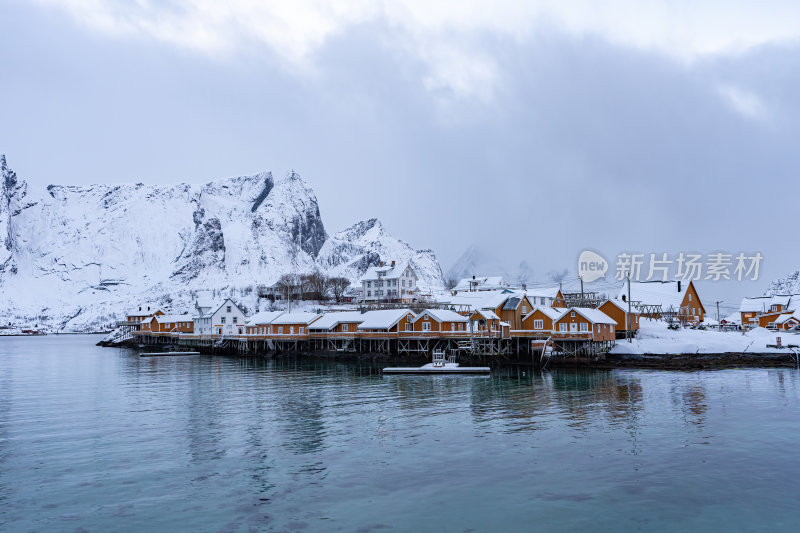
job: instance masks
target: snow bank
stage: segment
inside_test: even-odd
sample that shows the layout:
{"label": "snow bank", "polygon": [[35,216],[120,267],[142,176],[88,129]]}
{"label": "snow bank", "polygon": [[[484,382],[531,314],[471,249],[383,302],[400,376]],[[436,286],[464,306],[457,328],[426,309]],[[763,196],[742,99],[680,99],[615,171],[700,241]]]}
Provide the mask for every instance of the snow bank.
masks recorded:
{"label": "snow bank", "polygon": [[640,324],[640,331],[632,343],[620,339],[610,353],[615,355],[634,354],[695,354],[740,353],[787,353],[785,349],[767,348],[767,344],[776,344],[776,337],[781,337],[783,345],[794,344],[800,345],[800,335],[786,332],[775,332],[760,328],[749,331],[744,335],[740,332],[723,332],[707,330],[694,330],[690,329],[670,330],[665,322],[643,319]]}

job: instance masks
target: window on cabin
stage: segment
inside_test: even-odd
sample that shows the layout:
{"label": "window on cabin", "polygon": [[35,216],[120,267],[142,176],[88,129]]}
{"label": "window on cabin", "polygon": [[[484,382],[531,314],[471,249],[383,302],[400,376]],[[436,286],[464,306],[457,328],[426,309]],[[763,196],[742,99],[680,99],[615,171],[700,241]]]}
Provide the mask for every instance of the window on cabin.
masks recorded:
{"label": "window on cabin", "polygon": [[583,332],[588,332],[589,328],[588,327],[588,323],[582,322],[580,324],[580,331]]}
{"label": "window on cabin", "polygon": [[559,331],[562,332],[566,332],[567,330],[567,324],[565,323],[560,323],[559,326]]}
{"label": "window on cabin", "polygon": [[290,326],[289,334],[290,332],[290,334],[294,334],[294,326]]}
{"label": "window on cabin", "polygon": [[232,309],[232,306],[227,306],[227,313],[231,313]]}
{"label": "window on cabin", "polygon": [[221,317],[221,323],[224,324],[226,323],[226,317]]}
{"label": "window on cabin", "polygon": [[522,315],[527,314],[527,308],[526,306],[522,306]]}
{"label": "window on cabin", "polygon": [[349,325],[347,324],[343,324],[342,327],[342,331],[345,332],[349,331]]}
{"label": "window on cabin", "polygon": [[299,327],[299,334],[302,335],[304,334],[305,330],[305,328],[303,327]]}
{"label": "window on cabin", "polygon": [[571,314],[571,317],[575,317],[575,313],[573,311]]}
{"label": "window on cabin", "polygon": [[284,327],[280,326],[278,328],[278,334],[283,334],[283,328]]}
{"label": "window on cabin", "polygon": [[543,329],[543,320],[541,319],[535,319],[534,322],[534,329],[539,330]]}
{"label": "window on cabin", "polygon": [[238,317],[234,316],[233,319],[233,324],[237,324],[238,322]]}
{"label": "window on cabin", "polygon": [[491,325],[491,329],[492,331],[496,331],[497,327],[497,323],[494,321],[492,321]]}
{"label": "window on cabin", "polygon": [[408,331],[412,331],[413,327],[413,324],[409,322],[406,322],[405,326],[405,330]]}
{"label": "window on cabin", "polygon": [[425,331],[431,331],[431,323],[427,321],[424,321],[422,325],[422,330]]}

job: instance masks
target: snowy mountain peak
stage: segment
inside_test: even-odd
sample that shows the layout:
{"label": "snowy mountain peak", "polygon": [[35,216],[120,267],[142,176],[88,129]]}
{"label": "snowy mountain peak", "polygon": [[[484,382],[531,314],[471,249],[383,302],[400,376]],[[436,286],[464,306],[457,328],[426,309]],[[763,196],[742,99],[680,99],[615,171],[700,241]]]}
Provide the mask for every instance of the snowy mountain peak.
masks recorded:
{"label": "snowy mountain peak", "polygon": [[381,222],[376,218],[372,218],[367,220],[358,222],[347,228],[338,232],[335,237],[339,239],[345,239],[351,241],[358,241],[364,243],[378,239],[386,234],[385,230]]}
{"label": "snowy mountain peak", "polygon": [[321,267],[335,275],[345,277],[357,283],[361,276],[369,267],[378,265],[380,261],[408,261],[415,270],[419,278],[419,286],[425,290],[438,290],[444,286],[444,282],[442,272],[434,253],[430,250],[416,250],[406,243],[389,235],[380,221],[376,217],[356,223],[334,234],[326,241],[319,253],[317,260]]}
{"label": "snowy mountain peak", "polygon": [[328,238],[324,227],[316,197],[310,186],[294,170],[277,181],[270,172],[221,179],[202,184],[177,184],[51,185],[30,195],[26,184],[8,167],[4,157],[0,161],[0,286],[8,306],[0,311],[0,322],[27,321],[70,329],[113,321],[126,308],[142,299],[189,307],[192,292],[209,291],[255,295],[254,287],[275,283],[282,274],[320,271],[329,275],[345,276],[356,284],[366,269],[384,259],[410,262],[418,273],[423,290],[443,287],[442,273],[433,252],[412,249],[408,244],[390,236],[376,218],[360,222]]}

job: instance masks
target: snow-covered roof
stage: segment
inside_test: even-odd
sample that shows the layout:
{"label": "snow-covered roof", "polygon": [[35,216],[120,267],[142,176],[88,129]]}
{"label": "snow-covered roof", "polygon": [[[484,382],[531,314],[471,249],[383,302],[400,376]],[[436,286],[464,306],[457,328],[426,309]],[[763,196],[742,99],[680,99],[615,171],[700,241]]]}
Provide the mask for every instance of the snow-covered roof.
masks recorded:
{"label": "snow-covered roof", "polygon": [[466,307],[472,310],[487,309],[493,310],[502,305],[511,297],[515,296],[519,297],[523,294],[506,289],[503,290],[472,292],[464,292],[454,295],[444,295],[436,299],[438,302],[457,306]]}
{"label": "snow-covered roof", "polygon": [[552,299],[556,298],[560,288],[557,286],[550,287],[529,289],[526,290],[525,293],[529,298],[536,297],[543,297]]}
{"label": "snow-covered roof", "polygon": [[387,310],[379,310],[369,311],[363,314],[363,320],[357,329],[388,329],[394,326],[406,315],[415,315],[410,309],[391,309]]}
{"label": "snow-covered roof", "polygon": [[[382,266],[375,266],[368,268],[362,277],[360,281],[373,281],[381,279],[396,279],[400,277],[409,265],[407,261],[396,262],[393,267],[390,262],[386,263]],[[411,271],[415,278],[416,276],[412,268]],[[381,278],[377,275],[382,272]]]}
{"label": "snow-covered roof", "polygon": [[593,323],[611,324],[616,325],[616,321],[598,309],[574,307],[565,311],[559,318],[559,319],[574,311]]}
{"label": "snow-covered roof", "polygon": [[158,323],[169,323],[180,322],[193,321],[192,316],[188,315],[158,315],[154,317]]}
{"label": "snow-covered roof", "polygon": [[490,310],[478,310],[473,313],[481,315],[484,319],[489,320],[499,320],[499,317],[494,311]]}
{"label": "snow-covered roof", "polygon": [[263,311],[259,312],[247,319],[246,323],[250,325],[267,325],[272,323],[273,321],[284,313],[283,311]]}
{"label": "snow-covered roof", "polygon": [[562,316],[567,310],[553,308],[551,307],[537,306],[529,313],[523,318],[526,319],[538,310],[553,320],[556,320]]}
{"label": "snow-covered roof", "polygon": [[209,310],[204,314],[199,315],[199,319],[200,318],[210,317],[218,311],[230,301],[232,305],[236,307],[241,313],[241,308],[230,298],[226,298],[215,301],[209,306],[203,306],[203,308],[207,308]]}
{"label": "snow-covered roof", "polygon": [[795,321],[800,321],[800,311],[796,311],[792,313],[784,313],[774,320],[774,324],[783,324],[792,319],[797,320]]}
{"label": "snow-covered roof", "polygon": [[292,313],[285,313],[273,320],[272,325],[298,324],[305,324],[307,325],[317,320],[321,315],[317,313],[307,312],[296,312]]}
{"label": "snow-covered roof", "polygon": [[[638,282],[630,281],[630,299],[635,302],[637,301],[647,305],[662,305],[662,311],[679,310],[690,282],[684,281],[656,281]],[[628,293],[627,283],[620,288],[617,298],[626,302]]]}
{"label": "snow-covered roof", "polygon": [[164,312],[160,306],[156,304],[143,304],[139,306],[126,312],[126,316],[142,316],[151,315],[159,311]]}
{"label": "snow-covered roof", "polygon": [[753,297],[744,297],[741,302],[739,312],[769,312],[772,305],[780,305],[789,310],[793,310],[800,307],[800,295],[796,294],[780,294],[780,295]]}
{"label": "snow-covered roof", "polygon": [[325,313],[320,319],[315,321],[310,327],[312,329],[329,330],[342,323],[360,323],[364,320],[365,314],[358,311],[345,311],[343,312],[337,312]]}
{"label": "snow-covered roof", "polygon": [[770,303],[772,305],[779,305],[786,306],[790,303],[791,299],[791,295],[774,295]]}
{"label": "snow-covered roof", "polygon": [[414,321],[415,322],[424,317],[429,316],[438,322],[468,322],[469,318],[453,311],[444,309],[426,309],[417,316]]}
{"label": "snow-covered roof", "polygon": [[456,291],[469,291],[470,289],[480,291],[493,290],[501,288],[508,287],[508,285],[502,276],[474,276],[470,278],[462,278],[453,289]]}
{"label": "snow-covered roof", "polygon": [[502,291],[497,291],[492,293],[487,294],[479,304],[481,309],[495,309],[500,306],[505,304],[507,300],[515,295],[515,293]]}
{"label": "snow-covered roof", "polygon": [[204,296],[202,297],[198,297],[195,302],[196,307],[201,308],[206,308],[214,306],[215,301],[212,297],[208,296]]}
{"label": "snow-covered roof", "polygon": [[741,300],[739,311],[742,312],[761,312],[767,310],[770,305],[771,297],[745,297]]}

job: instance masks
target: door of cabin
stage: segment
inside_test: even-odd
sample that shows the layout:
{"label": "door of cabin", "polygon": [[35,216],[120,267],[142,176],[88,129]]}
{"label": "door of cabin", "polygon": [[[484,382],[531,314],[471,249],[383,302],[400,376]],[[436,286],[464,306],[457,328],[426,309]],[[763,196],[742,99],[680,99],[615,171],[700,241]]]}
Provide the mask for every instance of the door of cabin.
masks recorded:
{"label": "door of cabin", "polygon": [[578,328],[577,327],[577,323],[570,323],[570,332],[574,333],[577,332]]}

